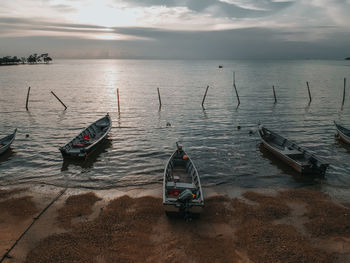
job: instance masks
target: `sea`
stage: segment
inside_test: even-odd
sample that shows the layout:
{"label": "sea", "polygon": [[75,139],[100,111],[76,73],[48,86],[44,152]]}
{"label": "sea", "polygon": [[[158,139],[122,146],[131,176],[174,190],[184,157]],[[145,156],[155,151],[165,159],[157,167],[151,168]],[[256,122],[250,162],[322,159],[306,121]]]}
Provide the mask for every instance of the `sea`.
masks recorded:
{"label": "sea", "polygon": [[[171,154],[176,148],[176,142],[180,143],[193,161],[199,172],[202,184],[206,188],[222,186],[236,188],[287,188],[310,187],[344,200],[350,201],[350,147],[338,141],[335,137],[334,120],[350,128],[350,91],[348,87],[345,93],[345,102],[342,108],[345,77],[350,83],[350,61],[338,60],[57,60],[49,64],[6,66],[0,66],[0,136],[3,137],[18,128],[17,136],[10,150],[0,157],[0,187],[37,184],[76,188],[101,189],[157,184],[161,187],[164,167]],[[301,176],[279,161],[261,146],[256,130],[260,124],[303,146],[327,161],[330,165],[324,178]],[[68,142],[87,126],[107,113],[111,116],[113,124],[108,138],[101,147],[87,159],[79,162],[63,160],[59,148]],[[67,105],[67,109],[51,94],[51,90]],[[30,91],[27,111],[25,107],[28,87]],[[239,106],[233,83],[235,83],[240,102]],[[119,91],[120,113],[118,109],[117,88]],[[310,89],[311,103],[309,97],[307,81]],[[202,107],[204,95],[208,86],[208,90]],[[277,103],[272,92],[274,86]],[[157,90],[160,94],[161,108]]]}

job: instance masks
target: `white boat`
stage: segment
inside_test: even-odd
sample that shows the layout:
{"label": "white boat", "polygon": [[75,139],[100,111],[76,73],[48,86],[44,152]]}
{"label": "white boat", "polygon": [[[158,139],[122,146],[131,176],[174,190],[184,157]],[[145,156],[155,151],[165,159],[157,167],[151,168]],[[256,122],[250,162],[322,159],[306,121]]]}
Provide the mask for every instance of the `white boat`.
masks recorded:
{"label": "white boat", "polygon": [[263,146],[281,160],[295,169],[295,170],[304,175],[319,175],[324,176],[327,168],[330,165],[320,158],[310,152],[304,148],[301,147],[283,137],[260,125],[258,131]]}
{"label": "white boat", "polygon": [[192,161],[182,148],[182,146],[177,144],[177,149],[170,157],[165,167],[163,182],[163,204],[167,215],[182,215],[186,218],[188,217],[199,216],[204,204],[202,189],[198,172]]}

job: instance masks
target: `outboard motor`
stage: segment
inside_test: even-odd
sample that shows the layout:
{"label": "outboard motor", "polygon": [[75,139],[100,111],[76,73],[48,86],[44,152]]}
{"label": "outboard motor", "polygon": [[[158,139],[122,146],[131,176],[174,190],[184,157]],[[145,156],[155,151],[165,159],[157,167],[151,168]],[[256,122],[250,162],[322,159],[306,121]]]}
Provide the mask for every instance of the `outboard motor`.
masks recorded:
{"label": "outboard motor", "polygon": [[179,196],[179,200],[182,202],[188,202],[192,200],[193,199],[193,195],[191,190],[189,189],[185,189],[185,190],[181,192]]}

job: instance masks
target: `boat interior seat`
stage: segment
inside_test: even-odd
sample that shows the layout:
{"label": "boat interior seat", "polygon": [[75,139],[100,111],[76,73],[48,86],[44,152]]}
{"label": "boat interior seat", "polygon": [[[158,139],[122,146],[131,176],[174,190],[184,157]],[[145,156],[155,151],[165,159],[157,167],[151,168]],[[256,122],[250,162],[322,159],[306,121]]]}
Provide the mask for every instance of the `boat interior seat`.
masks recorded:
{"label": "boat interior seat", "polygon": [[285,149],[282,151],[281,152],[282,154],[290,156],[291,155],[303,155],[303,153],[298,150],[294,149],[283,148]]}
{"label": "boat interior seat", "polygon": [[196,189],[195,185],[192,183],[185,183],[169,181],[167,183],[167,188],[171,190],[176,189],[183,190],[188,189],[192,191],[195,191]]}
{"label": "boat interior seat", "polygon": [[108,126],[107,122],[103,122],[105,121],[101,122],[103,121],[96,123],[96,126],[102,129],[103,128],[107,127]]}

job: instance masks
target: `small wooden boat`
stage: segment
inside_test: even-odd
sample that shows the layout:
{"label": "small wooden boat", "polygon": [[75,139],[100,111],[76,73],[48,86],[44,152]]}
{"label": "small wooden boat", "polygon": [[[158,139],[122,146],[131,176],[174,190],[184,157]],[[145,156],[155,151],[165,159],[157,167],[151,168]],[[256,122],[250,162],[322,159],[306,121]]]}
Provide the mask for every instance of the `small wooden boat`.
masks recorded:
{"label": "small wooden boat", "polygon": [[181,214],[185,216],[185,218],[189,216],[198,216],[200,213],[204,205],[204,200],[199,176],[197,170],[192,161],[182,148],[182,146],[177,144],[177,150],[172,154],[167,163],[164,171],[163,188],[163,203],[167,215],[177,214]]}
{"label": "small wooden boat", "polygon": [[0,140],[0,154],[2,154],[9,148],[13,141],[14,141],[17,130],[16,128],[13,133],[1,139]]}
{"label": "small wooden boat", "polygon": [[58,148],[61,152],[63,157],[81,158],[85,158],[97,148],[106,137],[112,126],[112,122],[108,113],[106,116],[96,121],[86,128],[78,135],[68,143],[62,147]]}
{"label": "small wooden boat", "polygon": [[258,130],[259,135],[262,143],[264,147],[270,151],[276,156],[302,174],[308,174],[310,175],[315,174],[320,175],[324,175],[329,164],[320,158],[309,152],[305,149],[301,147],[281,136],[277,134],[262,126],[260,126]]}
{"label": "small wooden boat", "polygon": [[339,138],[340,139],[346,143],[350,144],[350,130],[337,123],[334,121],[335,126],[337,131],[337,135]]}

